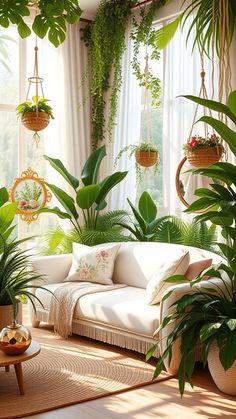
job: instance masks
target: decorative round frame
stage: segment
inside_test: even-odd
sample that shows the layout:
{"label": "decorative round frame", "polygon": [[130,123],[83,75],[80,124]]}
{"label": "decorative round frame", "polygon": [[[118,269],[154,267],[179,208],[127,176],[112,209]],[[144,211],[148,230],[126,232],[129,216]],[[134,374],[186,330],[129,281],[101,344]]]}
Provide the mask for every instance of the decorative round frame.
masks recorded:
{"label": "decorative round frame", "polygon": [[46,206],[47,202],[51,200],[52,195],[47,189],[44,184],[44,179],[38,177],[37,173],[29,167],[27,170],[21,173],[20,177],[16,178],[12,186],[9,190],[9,197],[11,202],[17,202],[17,208],[16,213],[19,214],[21,219],[29,223],[33,221],[37,220],[38,216],[37,210]]}

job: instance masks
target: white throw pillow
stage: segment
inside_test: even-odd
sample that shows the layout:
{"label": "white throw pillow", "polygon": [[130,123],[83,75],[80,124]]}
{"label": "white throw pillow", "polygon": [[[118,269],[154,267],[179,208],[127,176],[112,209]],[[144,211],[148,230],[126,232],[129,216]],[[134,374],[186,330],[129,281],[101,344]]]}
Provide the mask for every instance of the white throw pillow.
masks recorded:
{"label": "white throw pillow", "polygon": [[188,251],[182,249],[177,252],[175,248],[173,254],[166,252],[166,254],[157,255],[157,261],[155,271],[151,277],[147,285],[146,289],[147,301],[150,305],[159,303],[161,300],[165,291],[173,284],[163,282],[164,280],[173,275],[184,275],[188,268],[190,260],[190,256]]}
{"label": "white throw pillow", "polygon": [[73,252],[72,265],[67,278],[63,281],[67,282],[80,281],[85,281],[107,285],[113,284],[112,277],[114,268],[114,264],[117,253],[120,247],[120,244],[115,244],[110,245],[108,244],[104,244],[97,246],[92,247],[77,243],[73,243]]}

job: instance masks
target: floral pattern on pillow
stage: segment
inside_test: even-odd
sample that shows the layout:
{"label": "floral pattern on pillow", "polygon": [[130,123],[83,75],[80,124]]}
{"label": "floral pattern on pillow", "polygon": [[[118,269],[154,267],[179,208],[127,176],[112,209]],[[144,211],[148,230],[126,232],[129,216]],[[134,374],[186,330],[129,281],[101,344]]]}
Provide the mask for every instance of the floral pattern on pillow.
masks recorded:
{"label": "floral pattern on pillow", "polygon": [[115,259],[120,246],[120,244],[112,244],[102,245],[91,247],[76,243],[73,243],[73,256],[72,265],[68,276],[65,280],[66,282],[77,281],[81,281],[97,283],[108,285],[113,283],[112,278],[114,266]]}

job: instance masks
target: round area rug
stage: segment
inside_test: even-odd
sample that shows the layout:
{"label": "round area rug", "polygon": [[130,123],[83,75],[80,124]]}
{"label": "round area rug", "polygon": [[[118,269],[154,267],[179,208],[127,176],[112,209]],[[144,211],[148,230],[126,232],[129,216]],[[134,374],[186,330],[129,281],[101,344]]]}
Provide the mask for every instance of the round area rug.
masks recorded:
{"label": "round area rug", "polygon": [[[154,370],[153,366],[145,363],[145,356],[130,351],[82,337],[74,336],[66,340],[55,336],[51,329],[45,327],[38,329],[33,329],[32,335],[34,340],[39,342],[41,346],[41,353],[34,358],[22,363],[25,394],[20,396],[14,369],[11,365],[10,372],[5,372],[5,368],[0,368],[0,419],[6,419],[22,417],[86,401],[142,386],[151,383]],[[163,381],[172,377],[165,372],[157,380]]]}

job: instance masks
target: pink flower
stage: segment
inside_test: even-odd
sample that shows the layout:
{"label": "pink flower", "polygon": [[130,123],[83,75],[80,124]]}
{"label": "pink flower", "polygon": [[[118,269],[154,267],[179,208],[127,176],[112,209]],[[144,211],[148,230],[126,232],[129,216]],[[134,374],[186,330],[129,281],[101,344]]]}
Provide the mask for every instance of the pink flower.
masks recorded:
{"label": "pink flower", "polygon": [[217,136],[214,132],[211,136],[212,141],[213,140],[216,140],[217,138]]}
{"label": "pink flower", "polygon": [[28,202],[24,200],[23,200],[19,202],[19,206],[22,207],[24,207],[28,205]]}
{"label": "pink flower", "polygon": [[196,138],[194,136],[189,143],[189,147],[192,148],[198,145],[198,142]]}
{"label": "pink flower", "polygon": [[104,250],[100,252],[100,256],[103,258],[107,258],[108,257],[108,253]]}
{"label": "pink flower", "polygon": [[79,270],[79,274],[81,277],[82,278],[86,279],[90,277],[90,273],[88,269],[86,268],[82,268]]}

